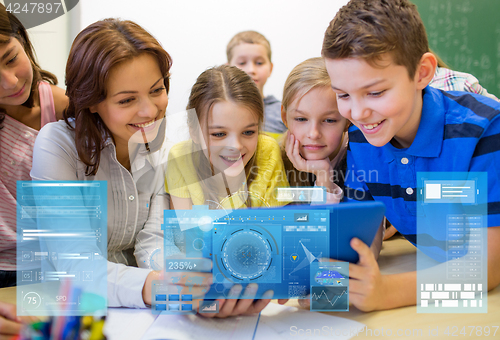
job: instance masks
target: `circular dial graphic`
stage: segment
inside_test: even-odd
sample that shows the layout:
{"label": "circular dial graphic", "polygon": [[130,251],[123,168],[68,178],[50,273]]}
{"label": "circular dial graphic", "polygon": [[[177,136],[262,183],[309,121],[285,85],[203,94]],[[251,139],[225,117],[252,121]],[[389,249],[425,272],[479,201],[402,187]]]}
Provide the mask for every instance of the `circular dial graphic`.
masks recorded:
{"label": "circular dial graphic", "polygon": [[149,258],[149,268],[155,270],[160,270],[163,268],[163,264],[160,262],[158,261],[161,261],[161,249],[156,248],[153,252],[152,252],[150,257]]}
{"label": "circular dial graphic", "polygon": [[23,301],[23,309],[26,310],[30,310],[37,309],[41,304],[41,298],[39,294],[35,292],[29,292],[24,296]]}
{"label": "circular dial graphic", "polygon": [[241,229],[229,236],[222,246],[222,255],[221,259],[225,268],[229,271],[232,276],[241,280],[248,280],[255,279],[261,276],[265,270],[269,267],[272,256],[269,244],[265,238],[258,232],[252,229],[246,230]]}

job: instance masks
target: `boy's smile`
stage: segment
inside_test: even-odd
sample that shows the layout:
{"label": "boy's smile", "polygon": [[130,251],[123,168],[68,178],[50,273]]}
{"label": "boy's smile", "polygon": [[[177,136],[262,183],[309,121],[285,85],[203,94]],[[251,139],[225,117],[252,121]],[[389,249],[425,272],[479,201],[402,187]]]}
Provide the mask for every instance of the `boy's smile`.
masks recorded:
{"label": "boy's smile", "polygon": [[421,76],[419,72],[421,65],[418,66],[414,79],[410,79],[406,67],[394,64],[390,54],[383,54],[376,64],[372,64],[361,58],[335,59],[325,59],[325,63],[332,82],[332,87],[337,95],[337,103],[341,115],[348,119],[361,130],[370,144],[380,147],[392,141],[393,145],[400,148],[406,148],[411,145],[416,135],[420,121],[422,106],[422,90],[427,84],[419,80]]}

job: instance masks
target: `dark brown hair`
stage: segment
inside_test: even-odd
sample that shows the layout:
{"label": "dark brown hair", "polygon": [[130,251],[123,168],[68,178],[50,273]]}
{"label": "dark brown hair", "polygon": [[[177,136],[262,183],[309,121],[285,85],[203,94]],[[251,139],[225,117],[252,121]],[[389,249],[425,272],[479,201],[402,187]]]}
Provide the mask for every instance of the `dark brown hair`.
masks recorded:
{"label": "dark brown hair", "polygon": [[[86,175],[96,175],[99,166],[101,150],[103,149],[106,138],[110,137],[111,133],[98,114],[90,112],[90,107],[98,104],[107,98],[106,85],[111,69],[122,62],[130,60],[144,53],[148,53],[156,58],[163,77],[167,94],[169,89],[170,68],[172,63],[171,57],[154,37],[140,26],[132,21],[124,21],[117,19],[106,19],[90,25],[77,35],[71,48],[66,68],[66,93],[69,98],[69,105],[64,114],[64,118],[69,127],[75,131],[75,142],[79,158],[87,166]],[[74,129],[69,122],[69,118],[74,118]]]}
{"label": "dark brown hair", "polygon": [[323,56],[330,59],[362,58],[375,66],[383,54],[390,53],[395,64],[405,66],[411,80],[414,76],[419,62],[423,54],[429,51],[428,42],[425,28],[415,5],[407,0],[351,0],[348,4],[342,7],[331,22],[325,33],[322,51]]}
{"label": "dark brown hair", "polygon": [[238,33],[232,37],[226,48],[227,62],[230,63],[233,56],[233,49],[237,46],[243,43],[254,44],[259,44],[265,47],[269,61],[271,61],[272,52],[270,44],[268,40],[261,34],[255,31],[244,31]]}
{"label": "dark brown hair", "polygon": [[[33,71],[33,78],[30,91],[30,95],[27,101],[21,105],[30,108],[34,107],[34,98],[38,93],[38,85],[39,81],[44,80],[54,85],[57,85],[57,77],[53,74],[44,70],[39,66],[35,56],[34,50],[28,35],[27,31],[24,26],[15,15],[8,11],[6,9],[4,5],[0,3],[0,44],[8,44],[11,38],[15,38],[19,41],[30,61]],[[4,118],[4,113],[0,111],[0,125]]]}
{"label": "dark brown hair", "polygon": [[[200,74],[192,88],[187,107],[188,110],[194,109],[201,129],[208,130],[208,120],[214,104],[218,102],[229,101],[239,104],[247,108],[258,117],[260,131],[264,116],[264,104],[260,93],[256,85],[250,77],[245,72],[234,66],[223,65],[217,67],[211,68]],[[201,164],[196,170],[202,186],[204,194],[212,200],[219,199],[213,196],[214,192],[211,188],[205,188],[203,179],[214,176],[216,170],[203,155],[202,159],[198,159],[195,164]],[[245,171],[247,182],[247,187],[249,187],[256,175],[252,169],[255,164],[257,150],[245,167]],[[190,127],[196,126],[195,122],[188,122]],[[250,199],[247,199],[247,206],[251,205]],[[202,154],[193,152],[193,156]],[[197,132],[191,131],[192,134]]]}

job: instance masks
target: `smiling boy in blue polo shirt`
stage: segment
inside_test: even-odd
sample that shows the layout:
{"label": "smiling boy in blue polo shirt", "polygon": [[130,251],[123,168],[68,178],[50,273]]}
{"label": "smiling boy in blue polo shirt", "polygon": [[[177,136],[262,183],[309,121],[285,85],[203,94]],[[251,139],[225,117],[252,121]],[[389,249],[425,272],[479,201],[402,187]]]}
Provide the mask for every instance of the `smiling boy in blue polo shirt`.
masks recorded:
{"label": "smiling boy in blue polo shirt", "polygon": [[[488,290],[500,284],[500,246],[500,212],[500,103],[482,96],[459,92],[443,92],[427,86],[434,76],[437,63],[436,58],[429,50],[425,29],[415,6],[406,0],[352,0],[338,12],[326,31],[322,51],[341,115],[353,122],[349,132],[348,168],[351,172],[345,180],[347,196],[358,199],[375,199],[386,203],[388,220],[411,242],[416,244],[417,172],[488,172],[488,243],[493,246],[488,247]],[[416,304],[416,272],[388,275],[381,275],[376,261],[368,246],[354,238],[350,244],[360,255],[360,263],[350,265],[350,300],[357,308],[366,311]]]}

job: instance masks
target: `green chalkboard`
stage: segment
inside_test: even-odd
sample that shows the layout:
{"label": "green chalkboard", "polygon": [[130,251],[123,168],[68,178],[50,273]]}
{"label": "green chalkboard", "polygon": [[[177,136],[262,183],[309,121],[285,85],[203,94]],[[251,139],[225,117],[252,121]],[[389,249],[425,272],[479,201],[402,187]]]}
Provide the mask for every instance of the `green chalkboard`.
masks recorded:
{"label": "green chalkboard", "polygon": [[473,74],[489,92],[499,97],[500,91],[500,1],[496,0],[412,0],[417,6],[426,28],[430,46],[452,69]]}

